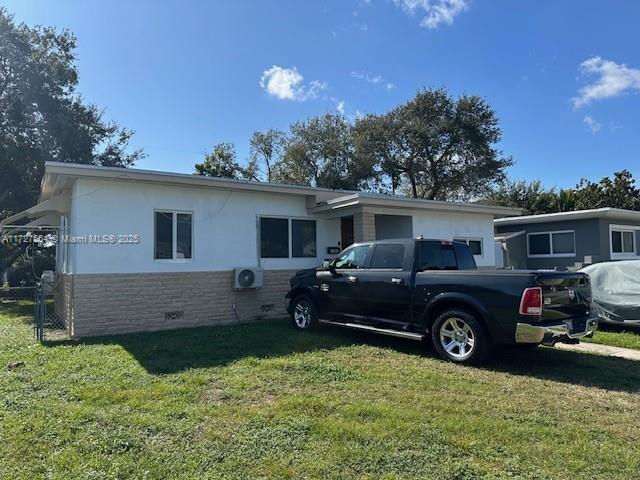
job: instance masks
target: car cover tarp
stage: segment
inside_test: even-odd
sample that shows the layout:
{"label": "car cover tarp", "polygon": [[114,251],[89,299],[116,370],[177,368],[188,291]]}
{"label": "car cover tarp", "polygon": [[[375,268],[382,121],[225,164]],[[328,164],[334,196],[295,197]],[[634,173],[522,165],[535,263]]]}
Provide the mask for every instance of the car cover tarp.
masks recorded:
{"label": "car cover tarp", "polygon": [[640,325],[640,260],[624,260],[626,261],[605,262],[594,264],[579,270],[589,275],[592,288],[593,306],[600,318],[606,322]]}

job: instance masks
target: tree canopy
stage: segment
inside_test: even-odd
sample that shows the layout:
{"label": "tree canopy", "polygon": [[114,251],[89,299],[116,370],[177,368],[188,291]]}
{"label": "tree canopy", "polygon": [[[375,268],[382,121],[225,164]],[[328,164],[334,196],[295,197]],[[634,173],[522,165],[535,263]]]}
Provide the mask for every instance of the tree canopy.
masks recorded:
{"label": "tree canopy", "polygon": [[[496,146],[502,135],[495,112],[484,100],[476,96],[452,97],[443,89],[431,90],[420,90],[412,100],[382,115],[368,115],[351,122],[344,115],[328,113],[293,123],[286,133],[273,129],[254,133],[250,142],[250,167],[256,179],[337,189],[358,190],[374,190],[391,193],[402,193],[413,197],[442,200],[471,199],[490,192],[493,186],[505,178],[505,169],[512,164],[511,158],[503,156]],[[229,170],[216,170],[213,174],[239,177],[241,168],[234,159],[234,167]]]}
{"label": "tree canopy", "polygon": [[50,160],[56,161],[124,167],[132,164],[143,156],[142,150],[128,151],[127,147],[133,131],[104,120],[102,111],[97,106],[85,102],[76,92],[78,73],[75,61],[76,38],[70,33],[45,27],[30,27],[23,24],[16,24],[5,8],[0,8],[0,216],[4,217],[32,206],[37,200],[44,162]]}
{"label": "tree canopy", "polygon": [[604,177],[598,182],[592,182],[584,178],[573,188],[557,190],[553,188],[548,189],[544,188],[539,180],[529,182],[523,181],[504,181],[481,202],[486,203],[521,208],[526,215],[560,212],[608,207],[633,210],[640,210],[640,190],[635,187],[635,181],[630,171],[623,170],[614,173],[613,178]]}
{"label": "tree canopy", "polygon": [[246,168],[241,166],[237,161],[235,147],[232,143],[221,143],[214,146],[212,152],[206,154],[203,162],[195,165],[195,173],[199,175],[237,179],[243,178],[252,179],[256,174],[255,164],[250,163]]}

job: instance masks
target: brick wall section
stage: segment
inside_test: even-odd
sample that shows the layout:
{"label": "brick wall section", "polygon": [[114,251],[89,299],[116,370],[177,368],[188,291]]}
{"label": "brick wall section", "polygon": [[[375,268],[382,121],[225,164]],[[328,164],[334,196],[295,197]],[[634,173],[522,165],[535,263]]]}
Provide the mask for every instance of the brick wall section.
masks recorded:
{"label": "brick wall section", "polygon": [[375,215],[370,212],[362,211],[354,214],[354,242],[374,241],[376,236],[375,231]]}
{"label": "brick wall section", "polygon": [[[286,315],[284,297],[289,288],[288,281],[295,271],[291,270],[264,270],[264,287],[256,289],[234,290],[233,285],[233,271],[214,272],[148,273],[126,274],[73,274],[73,304],[72,336],[79,337],[202,326],[241,323]],[[181,319],[165,319],[166,312],[183,312]],[[237,316],[232,308],[235,304]]]}

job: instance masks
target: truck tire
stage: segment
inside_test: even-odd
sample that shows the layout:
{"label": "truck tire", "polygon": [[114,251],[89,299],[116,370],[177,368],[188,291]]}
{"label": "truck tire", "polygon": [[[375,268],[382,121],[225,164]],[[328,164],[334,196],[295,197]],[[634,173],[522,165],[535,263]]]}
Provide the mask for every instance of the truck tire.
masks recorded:
{"label": "truck tire", "polygon": [[311,297],[305,294],[302,294],[295,297],[292,302],[291,309],[291,319],[295,328],[302,331],[315,329],[317,325],[317,307],[315,303],[311,298]]}
{"label": "truck tire", "polygon": [[431,337],[434,347],[439,356],[452,362],[464,364],[478,364],[487,359],[493,347],[492,339],[481,322],[472,314],[464,310],[454,308],[445,311],[438,315],[432,326]]}

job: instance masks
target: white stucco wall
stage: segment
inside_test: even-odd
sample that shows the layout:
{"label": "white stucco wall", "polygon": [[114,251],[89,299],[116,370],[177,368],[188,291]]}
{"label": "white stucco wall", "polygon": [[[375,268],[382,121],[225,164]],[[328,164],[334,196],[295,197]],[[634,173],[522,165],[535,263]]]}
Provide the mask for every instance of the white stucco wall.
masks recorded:
{"label": "white stucco wall", "polygon": [[447,212],[434,212],[427,214],[416,212],[413,217],[413,232],[415,236],[422,235],[426,238],[449,240],[456,238],[482,238],[482,256],[474,256],[478,266],[495,266],[494,237],[493,217],[491,215]]}
{"label": "white stucco wall", "polygon": [[413,219],[412,225],[414,238],[422,234],[425,239],[432,239],[451,240],[455,238],[481,238],[483,243],[482,256],[475,256],[476,263],[480,266],[495,266],[494,237],[493,216],[485,214],[449,212],[440,212],[406,209],[401,210],[376,207],[370,211],[378,214],[399,215],[411,215]]}
{"label": "white stucco wall", "polygon": [[[71,246],[71,268],[74,273],[116,273],[231,270],[236,267],[261,266],[266,269],[298,269],[318,266],[326,256],[327,246],[337,246],[340,238],[340,223],[338,219],[317,219],[317,258],[259,259],[257,240],[257,217],[262,216],[280,216],[292,218],[311,218],[306,209],[305,197],[301,196],[232,191],[172,186],[163,186],[107,180],[78,179],[73,187],[70,234],[75,236],[96,235],[140,235],[141,243],[136,245],[114,244],[76,244]],[[172,210],[193,212],[193,258],[189,260],[154,260],[154,210]]]}
{"label": "white stucco wall", "polygon": [[[72,198],[68,232],[71,236],[80,237],[91,235],[140,235],[140,244],[110,244],[78,243],[69,245],[68,273],[126,273],[208,271],[230,270],[236,267],[260,266],[266,269],[299,269],[317,266],[327,257],[327,246],[337,246],[340,239],[340,218],[317,218],[306,212],[306,197],[258,192],[246,192],[177,186],[166,186],[111,180],[77,179],[72,189]],[[422,234],[426,238],[449,239],[456,237],[483,238],[483,255],[475,258],[479,266],[495,266],[495,254],[493,248],[493,219],[491,215],[463,213],[375,208],[374,213],[413,216],[413,236]],[[317,220],[317,258],[260,259],[258,248],[258,216],[271,216]],[[193,258],[189,260],[154,260],[154,210],[188,211],[193,213]]]}

